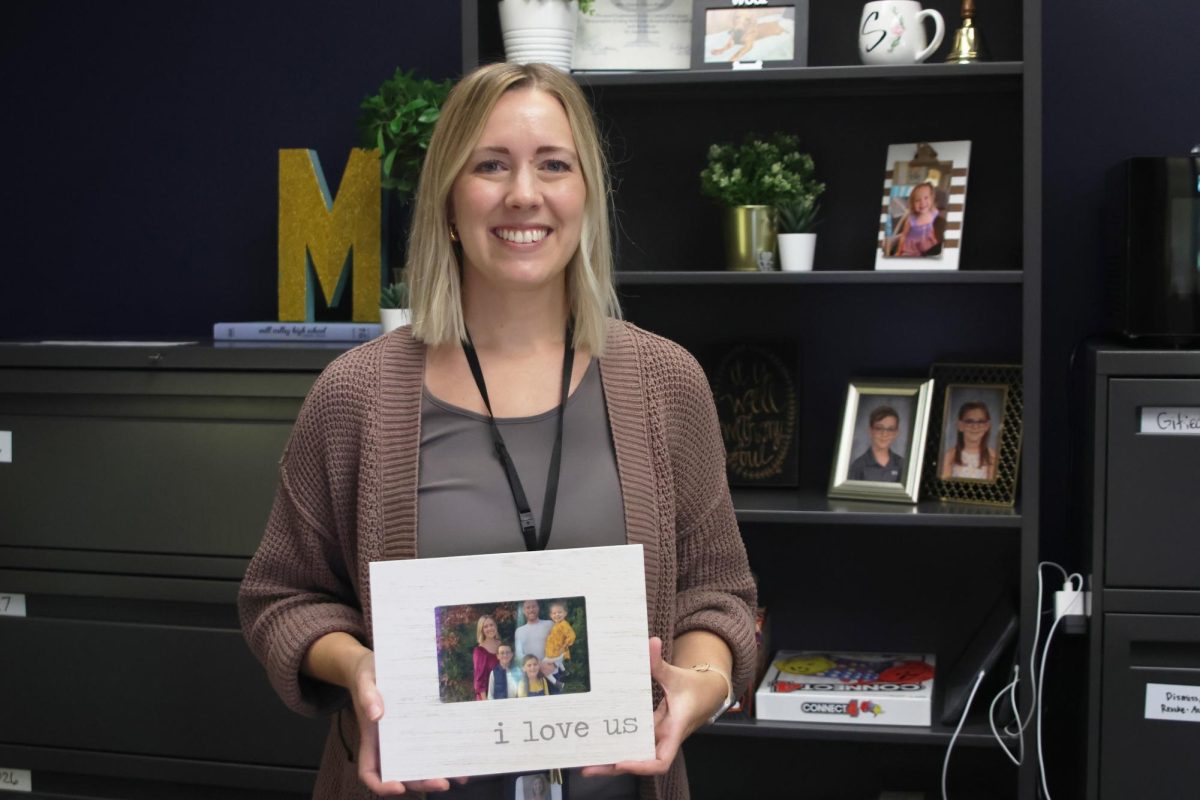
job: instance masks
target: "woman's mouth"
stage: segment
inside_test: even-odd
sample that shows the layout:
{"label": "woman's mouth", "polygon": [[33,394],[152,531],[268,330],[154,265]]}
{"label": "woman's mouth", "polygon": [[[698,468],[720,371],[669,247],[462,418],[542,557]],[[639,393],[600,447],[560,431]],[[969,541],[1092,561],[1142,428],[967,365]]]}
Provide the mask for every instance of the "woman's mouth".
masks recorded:
{"label": "woman's mouth", "polygon": [[513,228],[500,227],[492,229],[493,234],[504,241],[516,244],[531,244],[541,242],[550,232],[549,227],[523,228]]}

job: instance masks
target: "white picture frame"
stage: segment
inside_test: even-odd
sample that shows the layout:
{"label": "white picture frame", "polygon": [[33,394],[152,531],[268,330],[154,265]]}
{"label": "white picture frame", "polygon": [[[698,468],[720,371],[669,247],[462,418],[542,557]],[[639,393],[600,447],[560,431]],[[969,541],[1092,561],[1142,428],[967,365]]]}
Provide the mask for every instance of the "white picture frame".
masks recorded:
{"label": "white picture frame", "polygon": [[[379,727],[382,778],[389,781],[533,771],[654,758],[654,738],[643,554],[641,545],[619,546],[374,562],[370,566],[376,677],[386,710]],[[586,692],[461,702],[443,699],[437,609],[475,604],[487,606],[503,600],[519,603],[530,598],[581,598],[585,600],[589,682]]]}
{"label": "white picture frame", "polygon": [[649,3],[626,0],[596,0],[593,13],[579,15],[572,59],[572,71],[628,71],[689,69],[691,58],[692,0],[655,0]]}
{"label": "white picture frame", "polygon": [[[893,144],[888,147],[885,167],[881,209],[877,236],[875,268],[881,270],[959,270],[964,227],[971,142],[967,140],[949,141]],[[910,204],[918,187],[923,191],[915,197],[929,197],[934,211],[929,240],[908,239],[906,218],[912,210]]]}

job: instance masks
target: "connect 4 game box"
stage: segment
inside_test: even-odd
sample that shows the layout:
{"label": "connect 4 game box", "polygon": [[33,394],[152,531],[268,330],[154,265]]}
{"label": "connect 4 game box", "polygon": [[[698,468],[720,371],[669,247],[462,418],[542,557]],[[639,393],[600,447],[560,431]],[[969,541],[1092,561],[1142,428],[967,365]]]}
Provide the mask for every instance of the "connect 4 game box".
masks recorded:
{"label": "connect 4 game box", "polygon": [[862,724],[928,726],[931,721],[931,705],[935,664],[933,655],[799,651],[780,651],[775,655],[756,693],[756,718],[766,720]]}

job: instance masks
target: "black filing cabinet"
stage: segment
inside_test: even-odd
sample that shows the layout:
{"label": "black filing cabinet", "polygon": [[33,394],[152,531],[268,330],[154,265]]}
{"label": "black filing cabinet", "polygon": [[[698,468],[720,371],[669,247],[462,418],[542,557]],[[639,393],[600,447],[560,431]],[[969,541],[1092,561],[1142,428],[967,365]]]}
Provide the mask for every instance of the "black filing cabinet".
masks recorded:
{"label": "black filing cabinet", "polygon": [[9,598],[7,611],[0,607],[0,682],[6,689],[0,716],[0,769],[32,781],[33,796],[63,798],[193,797],[288,798],[310,795],[327,723],[295,716],[277,699],[240,635],[235,605],[238,583],[262,533],[277,481],[277,462],[303,398],[316,375],[342,348],[279,346],[66,346],[0,343],[0,596]]}
{"label": "black filing cabinet", "polygon": [[1092,607],[1089,692],[1088,800],[1197,797],[1196,757],[1200,754],[1200,351],[1135,349],[1116,346],[1093,346],[1087,354],[1092,393],[1090,498]]}

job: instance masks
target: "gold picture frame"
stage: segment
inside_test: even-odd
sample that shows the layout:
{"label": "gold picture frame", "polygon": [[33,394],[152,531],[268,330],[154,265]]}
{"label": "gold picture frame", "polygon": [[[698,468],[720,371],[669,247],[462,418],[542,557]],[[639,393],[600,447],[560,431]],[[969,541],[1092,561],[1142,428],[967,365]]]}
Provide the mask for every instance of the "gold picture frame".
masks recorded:
{"label": "gold picture frame", "polygon": [[926,451],[924,494],[940,500],[1006,507],[1012,507],[1016,500],[1021,448],[1023,397],[1020,365],[1008,364],[935,364],[929,372],[934,383],[935,398]]}

